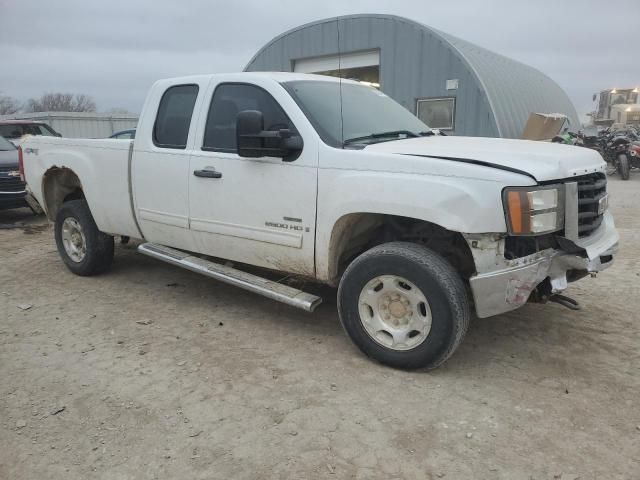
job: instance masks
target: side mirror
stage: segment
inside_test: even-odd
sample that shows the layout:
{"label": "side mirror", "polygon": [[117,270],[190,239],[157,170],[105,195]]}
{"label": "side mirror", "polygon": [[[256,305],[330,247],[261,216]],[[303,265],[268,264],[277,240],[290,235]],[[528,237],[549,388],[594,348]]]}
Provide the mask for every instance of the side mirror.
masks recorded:
{"label": "side mirror", "polygon": [[236,121],[236,138],[238,155],[242,157],[251,158],[258,158],[268,156],[279,157],[286,161],[293,161],[298,157],[303,147],[303,142],[301,137],[297,135],[293,135],[289,129],[282,129],[275,131],[264,131],[264,118],[262,112],[255,110],[246,110],[238,113]]}

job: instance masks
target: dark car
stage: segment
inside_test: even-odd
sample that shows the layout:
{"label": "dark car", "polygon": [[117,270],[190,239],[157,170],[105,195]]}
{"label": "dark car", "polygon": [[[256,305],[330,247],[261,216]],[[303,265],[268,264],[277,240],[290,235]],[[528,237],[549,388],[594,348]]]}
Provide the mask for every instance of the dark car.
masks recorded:
{"label": "dark car", "polygon": [[109,138],[116,139],[135,139],[135,137],[136,129],[128,129],[130,130],[125,130],[117,132],[110,136]]}
{"label": "dark car", "polygon": [[21,179],[18,162],[18,151],[14,145],[2,136],[0,136],[0,209],[8,209],[24,207],[28,207],[25,197],[26,197],[25,183]]}
{"label": "dark car", "polygon": [[32,135],[55,136],[60,137],[61,135],[44,122],[40,121],[26,120],[0,120],[0,136],[15,143],[16,140],[19,140],[26,135]]}

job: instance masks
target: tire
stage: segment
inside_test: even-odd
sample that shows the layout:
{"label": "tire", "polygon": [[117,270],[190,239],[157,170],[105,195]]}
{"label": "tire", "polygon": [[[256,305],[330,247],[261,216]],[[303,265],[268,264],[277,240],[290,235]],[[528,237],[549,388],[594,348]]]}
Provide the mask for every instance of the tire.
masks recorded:
{"label": "tire", "polygon": [[99,231],[92,216],[86,201],[82,200],[74,200],[64,203],[56,215],[55,226],[55,238],[58,251],[64,263],[71,272],[81,276],[88,276],[100,274],[108,270],[112,263],[114,252],[114,237]]}
{"label": "tire", "polygon": [[628,180],[630,175],[630,166],[628,158],[625,154],[620,154],[618,157],[618,168],[620,175],[623,180]]}
{"label": "tire", "polygon": [[[375,247],[359,256],[349,265],[341,279],[338,290],[338,311],[343,328],[358,348],[368,356],[386,365],[399,369],[435,368],[443,364],[455,351],[462,341],[468,328],[470,316],[469,302],[463,281],[454,268],[442,257],[426,247],[414,243],[392,242]],[[405,302],[402,291],[408,288],[405,292],[409,297],[410,312],[400,319],[400,330],[395,332],[407,342],[395,344],[394,326],[385,331],[389,322],[399,322],[393,315],[402,314],[402,307],[394,309],[400,301]],[[378,304],[383,303],[379,311],[384,313],[386,320],[371,307],[371,298],[381,299]],[[428,330],[412,330],[408,334],[402,333],[411,330],[414,321],[418,324],[429,323]],[[426,299],[428,304],[417,307],[412,300],[421,296]],[[393,296],[400,295],[400,300],[393,300],[389,305],[387,291]],[[379,325],[384,325],[383,329],[372,335]],[[374,286],[380,280],[384,286]]]}

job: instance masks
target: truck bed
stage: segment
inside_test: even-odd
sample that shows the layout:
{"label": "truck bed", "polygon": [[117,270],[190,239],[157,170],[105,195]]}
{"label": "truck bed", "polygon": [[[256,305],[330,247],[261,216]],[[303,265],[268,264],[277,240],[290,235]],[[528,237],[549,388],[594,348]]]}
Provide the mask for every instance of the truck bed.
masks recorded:
{"label": "truck bed", "polygon": [[101,231],[115,235],[124,235],[134,237],[141,237],[133,215],[130,179],[130,149],[132,141],[109,139],[74,139],[38,136],[27,138],[22,146],[26,181],[29,190],[44,208],[47,204],[44,197],[44,187],[48,177],[65,168],[72,170],[79,178],[92,214],[98,227]]}

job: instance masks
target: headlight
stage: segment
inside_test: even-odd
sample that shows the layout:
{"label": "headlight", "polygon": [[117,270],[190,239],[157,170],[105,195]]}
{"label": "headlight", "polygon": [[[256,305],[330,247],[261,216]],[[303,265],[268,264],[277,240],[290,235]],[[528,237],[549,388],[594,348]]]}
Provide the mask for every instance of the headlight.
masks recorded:
{"label": "headlight", "polygon": [[503,201],[508,230],[511,235],[537,235],[557,231],[564,227],[563,190],[561,186],[551,186],[549,187],[516,187],[503,189]]}

